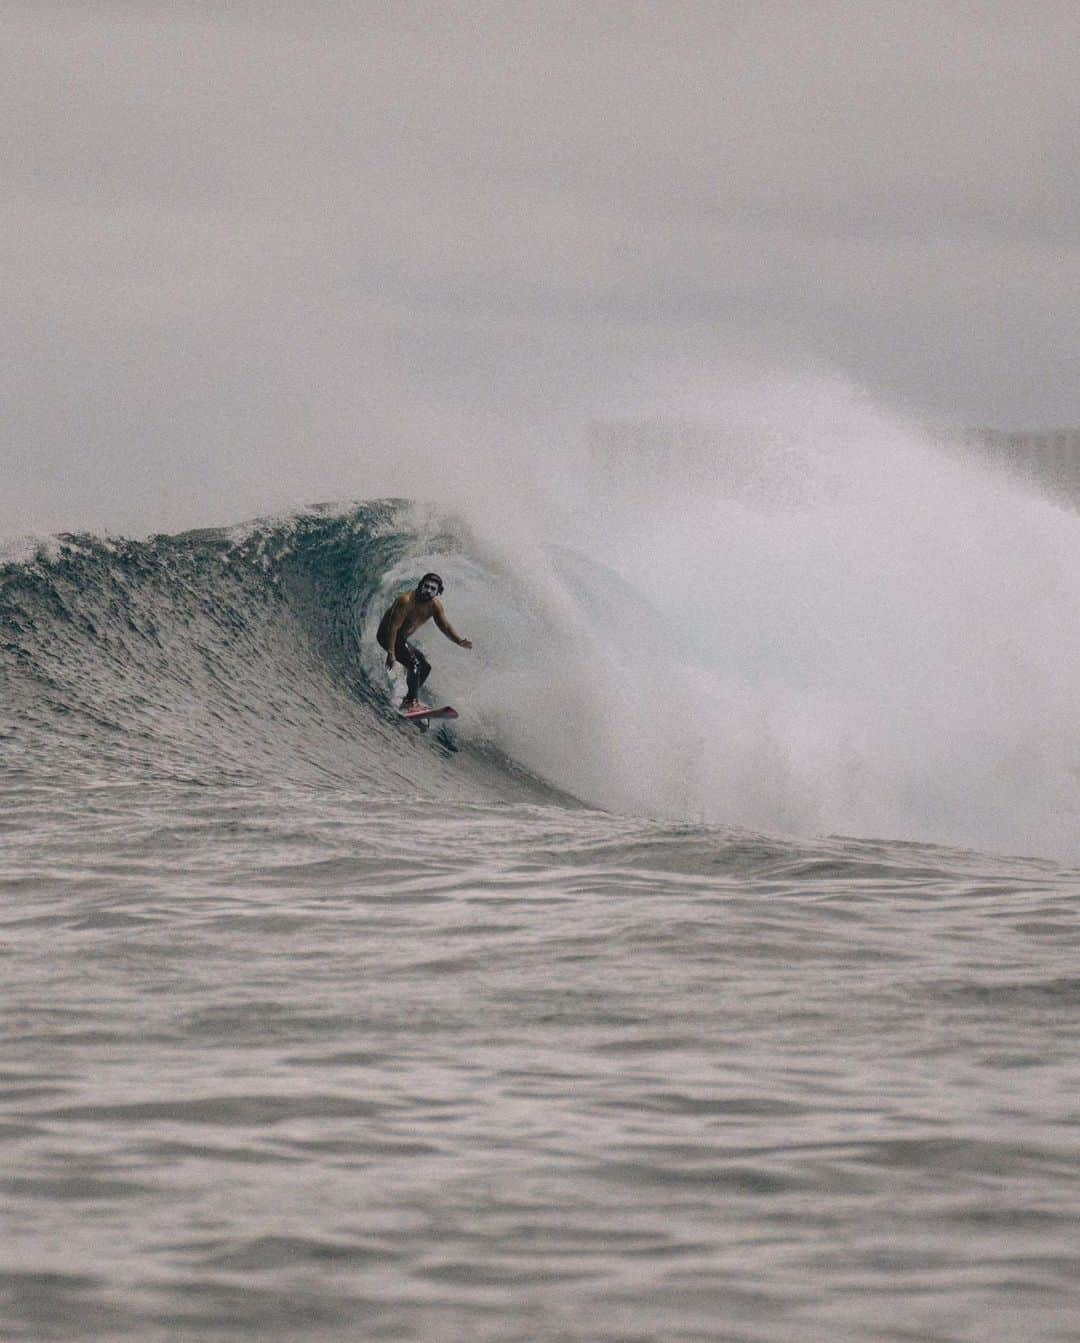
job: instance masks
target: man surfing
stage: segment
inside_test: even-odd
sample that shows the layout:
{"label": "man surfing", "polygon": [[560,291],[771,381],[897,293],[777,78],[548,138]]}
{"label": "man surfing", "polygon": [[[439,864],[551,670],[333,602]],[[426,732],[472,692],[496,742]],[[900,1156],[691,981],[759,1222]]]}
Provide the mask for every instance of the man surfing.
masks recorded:
{"label": "man surfing", "polygon": [[429,572],[422,577],[413,591],[399,595],[382,617],[376,636],[381,647],[387,651],[386,669],[391,670],[396,660],[405,667],[407,675],[407,690],[400,709],[405,712],[418,708],[418,693],[431,671],[431,667],[424,655],[408,642],[412,635],[431,618],[445,636],[462,648],[472,649],[471,641],[459,636],[447,620],[440,597],[444,589],[443,581],[437,573]]}

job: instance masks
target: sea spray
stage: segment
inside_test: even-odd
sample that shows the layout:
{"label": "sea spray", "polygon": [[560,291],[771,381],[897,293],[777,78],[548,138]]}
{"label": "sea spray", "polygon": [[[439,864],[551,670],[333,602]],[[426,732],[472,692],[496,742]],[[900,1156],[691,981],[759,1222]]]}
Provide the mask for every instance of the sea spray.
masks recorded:
{"label": "sea spray", "polygon": [[528,521],[518,506],[507,529],[495,501],[485,499],[472,520],[479,539],[524,595],[451,591],[456,616],[477,630],[480,671],[454,665],[451,685],[496,732],[500,748],[588,800],[619,809],[802,833],[831,832],[936,840],[1016,851],[1080,855],[1080,739],[1075,722],[1080,693],[1080,518],[934,436],[875,407],[842,382],[758,385],[694,410],[716,445],[710,461],[625,452],[615,464],[563,457]]}

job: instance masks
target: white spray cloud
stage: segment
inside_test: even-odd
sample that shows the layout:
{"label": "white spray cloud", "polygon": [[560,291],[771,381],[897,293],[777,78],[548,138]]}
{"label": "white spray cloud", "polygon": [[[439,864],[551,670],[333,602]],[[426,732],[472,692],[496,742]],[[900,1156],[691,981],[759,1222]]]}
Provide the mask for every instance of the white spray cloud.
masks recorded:
{"label": "white spray cloud", "polygon": [[551,475],[530,510],[503,487],[495,497],[474,493],[471,523],[491,559],[453,574],[447,599],[455,624],[478,644],[471,657],[434,644],[437,689],[467,711],[463,731],[491,736],[507,754],[589,801],[621,809],[764,829],[932,839],[996,849],[1080,856],[1080,739],[1073,720],[1080,687],[1080,518],[875,408],[844,383],[809,381],[754,385],[712,400],[713,431],[730,452],[708,476],[671,459],[659,471],[630,457],[621,476]]}

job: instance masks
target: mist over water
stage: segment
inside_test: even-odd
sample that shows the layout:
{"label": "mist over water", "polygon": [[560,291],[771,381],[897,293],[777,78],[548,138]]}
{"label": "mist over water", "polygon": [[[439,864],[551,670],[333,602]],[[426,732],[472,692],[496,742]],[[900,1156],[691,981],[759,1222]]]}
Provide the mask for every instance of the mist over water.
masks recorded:
{"label": "mist over water", "polygon": [[448,607],[458,628],[477,640],[475,658],[462,658],[435,638],[436,685],[509,755],[592,802],[622,810],[805,834],[825,832],[931,840],[1011,852],[1079,856],[1080,784],[1076,707],[1080,693],[1080,518],[952,442],[876,408],[844,382],[760,383],[679,409],[716,442],[715,459],[627,449],[602,460],[568,452],[531,467],[526,485],[505,470],[494,490],[471,478],[456,504],[480,546],[477,557],[449,567]]}

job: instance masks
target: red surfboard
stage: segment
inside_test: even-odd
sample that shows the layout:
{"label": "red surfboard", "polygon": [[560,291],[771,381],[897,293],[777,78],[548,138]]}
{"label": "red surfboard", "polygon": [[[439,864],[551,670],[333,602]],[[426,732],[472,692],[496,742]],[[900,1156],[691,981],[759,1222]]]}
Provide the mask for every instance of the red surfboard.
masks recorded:
{"label": "red surfboard", "polygon": [[399,717],[407,721],[417,721],[435,719],[455,719],[459,717],[458,711],[450,706],[445,706],[434,708],[424,705],[419,705],[415,708],[408,710],[398,710]]}

